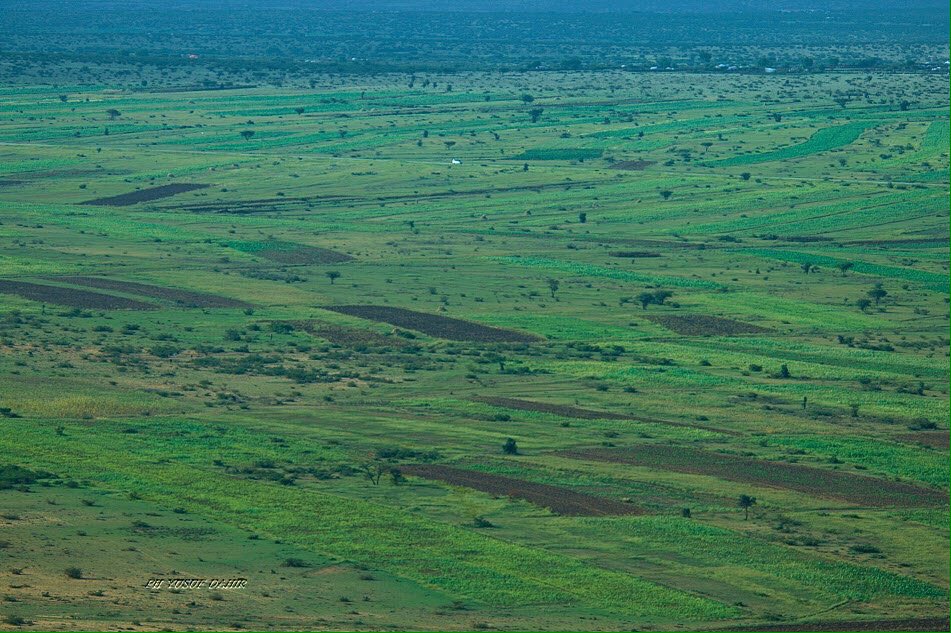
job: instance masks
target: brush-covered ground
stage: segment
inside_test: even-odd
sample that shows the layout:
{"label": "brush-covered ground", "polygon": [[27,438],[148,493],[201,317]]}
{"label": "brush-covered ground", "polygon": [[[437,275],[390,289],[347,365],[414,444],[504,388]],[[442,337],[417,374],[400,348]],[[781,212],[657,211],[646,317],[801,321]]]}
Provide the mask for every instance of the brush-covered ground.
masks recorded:
{"label": "brush-covered ground", "polygon": [[[49,630],[320,629],[710,630],[741,627],[947,629],[949,576],[948,485],[948,98],[946,77],[865,73],[792,76],[647,75],[606,72],[319,78],[313,88],[135,92],[104,87],[0,87],[0,628]],[[245,579],[241,587],[153,588],[150,579]]]}

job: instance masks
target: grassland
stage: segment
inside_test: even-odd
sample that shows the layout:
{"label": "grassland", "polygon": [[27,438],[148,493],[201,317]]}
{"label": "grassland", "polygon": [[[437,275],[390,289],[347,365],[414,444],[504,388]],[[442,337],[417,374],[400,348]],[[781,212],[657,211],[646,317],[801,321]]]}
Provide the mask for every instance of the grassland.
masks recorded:
{"label": "grassland", "polygon": [[[317,76],[310,87],[157,90],[86,86],[0,86],[0,628],[15,630],[390,630],[707,630],[743,627],[906,627],[947,618],[949,583],[948,99],[946,77],[872,72],[776,76],[640,74],[604,71],[434,75]],[[241,578],[242,588],[154,589],[153,578]],[[743,494],[757,499],[747,514],[737,503]]]}

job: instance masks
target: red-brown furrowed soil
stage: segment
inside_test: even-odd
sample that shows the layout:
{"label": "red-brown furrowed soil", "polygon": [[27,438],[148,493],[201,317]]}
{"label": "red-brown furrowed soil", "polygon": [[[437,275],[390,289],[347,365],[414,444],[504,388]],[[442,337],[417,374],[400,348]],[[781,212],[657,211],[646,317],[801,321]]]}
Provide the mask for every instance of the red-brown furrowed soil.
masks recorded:
{"label": "red-brown furrowed soil", "polygon": [[851,473],[713,452],[680,446],[644,444],[638,446],[614,449],[585,449],[562,451],[561,455],[576,459],[628,464],[651,469],[712,476],[727,480],[768,487],[793,490],[814,496],[838,499],[862,506],[883,507],[924,507],[948,504],[948,492]]}
{"label": "red-brown furrowed soil", "polygon": [[803,623],[775,624],[766,624],[753,627],[739,627],[726,629],[722,631],[779,632],[879,632],[949,632],[949,622],[948,618],[935,617],[937,618],[912,618],[893,620],[824,621]]}
{"label": "red-brown furrowed soil", "polygon": [[83,290],[25,282],[6,280],[0,280],[0,293],[13,294],[32,300],[79,308],[111,310],[117,309],[140,310],[149,310],[156,309],[156,305],[136,300]]}
{"label": "red-brown furrowed soil", "polygon": [[244,308],[251,307],[250,303],[213,294],[125,281],[96,277],[70,276],[58,278],[58,280],[67,283],[145,296],[181,304],[187,307],[220,308]]}
{"label": "red-brown furrowed soil", "polygon": [[518,410],[538,412],[580,419],[597,419],[628,420],[649,423],[690,428],[698,428],[728,435],[743,435],[738,432],[719,428],[684,422],[679,422],[631,414],[608,412],[585,409],[568,405],[562,405],[504,397],[476,396],[472,400],[500,407]]}
{"label": "red-brown furrowed soil", "polygon": [[110,206],[129,206],[143,202],[148,202],[172,196],[177,194],[209,187],[211,185],[188,183],[172,183],[166,185],[129,192],[124,194],[85,201],[79,204],[87,205]]}
{"label": "red-brown furrowed soil", "polygon": [[400,466],[401,473],[474,489],[499,496],[506,496],[525,500],[536,505],[548,508],[558,514],[573,516],[600,516],[642,514],[642,510],[634,506],[621,502],[576,492],[562,487],[529,482],[514,478],[440,465],[419,464],[415,465]]}
{"label": "red-brown furrowed soil", "polygon": [[759,326],[726,318],[704,315],[644,315],[644,318],[682,335],[691,336],[708,336],[712,335],[729,336],[740,334],[748,334],[769,332],[769,329]]}
{"label": "red-brown furrowed soil", "polygon": [[483,342],[530,342],[541,340],[537,336],[522,332],[487,326],[468,321],[395,307],[364,305],[325,306],[325,309],[348,315],[375,321],[388,323],[395,326],[418,331],[434,337],[460,341]]}

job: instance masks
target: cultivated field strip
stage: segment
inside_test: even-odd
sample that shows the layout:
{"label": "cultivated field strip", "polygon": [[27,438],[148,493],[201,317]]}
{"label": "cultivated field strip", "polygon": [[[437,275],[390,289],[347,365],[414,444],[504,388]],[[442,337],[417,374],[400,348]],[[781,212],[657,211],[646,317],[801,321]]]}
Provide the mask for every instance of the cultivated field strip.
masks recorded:
{"label": "cultivated field strip", "polygon": [[342,305],[338,306],[327,306],[323,309],[369,320],[387,323],[395,326],[418,331],[434,337],[460,341],[525,343],[537,341],[539,338],[531,334],[487,326],[464,320],[399,308],[384,306],[360,305]]}
{"label": "cultivated field strip", "polygon": [[0,293],[14,294],[33,301],[89,309],[116,310],[152,310],[158,307],[154,304],[117,296],[65,287],[27,282],[7,280],[0,280]]}
{"label": "cultivated field strip", "polygon": [[643,444],[621,449],[579,449],[561,452],[561,455],[580,460],[591,460],[627,464],[645,468],[711,476],[734,481],[776,488],[783,488],[815,496],[839,499],[861,506],[884,507],[923,507],[948,504],[948,492],[903,483],[833,470],[751,458],[677,446]]}
{"label": "cultivated field strip", "polygon": [[530,482],[510,477],[436,464],[417,464],[401,466],[401,471],[405,474],[443,482],[451,485],[470,488],[494,495],[503,496],[524,500],[541,507],[550,509],[554,513],[569,516],[601,516],[641,514],[643,510],[629,504],[578,492],[561,487]]}
{"label": "cultivated field strip", "polygon": [[180,304],[186,307],[215,308],[247,308],[252,307],[250,303],[213,294],[127,281],[110,278],[75,276],[54,279],[65,283],[144,296]]}

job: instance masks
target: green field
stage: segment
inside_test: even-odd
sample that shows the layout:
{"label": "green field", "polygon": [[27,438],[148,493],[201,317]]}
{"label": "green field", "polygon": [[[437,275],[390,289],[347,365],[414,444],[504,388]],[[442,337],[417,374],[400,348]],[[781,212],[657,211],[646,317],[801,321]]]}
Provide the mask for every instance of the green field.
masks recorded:
{"label": "green field", "polygon": [[[631,73],[605,72],[474,73],[430,77],[426,86],[401,74],[325,77],[310,88],[268,86],[171,92],[86,86],[0,85],[0,615],[7,630],[704,630],[763,625],[942,618],[948,614],[949,224],[947,76],[844,72],[795,76]],[[645,446],[670,451],[670,467],[585,457],[594,448],[622,456]],[[153,589],[154,578],[246,578],[243,588]],[[419,464],[470,470],[481,483],[450,482],[402,473]],[[728,475],[679,458],[690,449],[757,467]],[[859,83],[865,93],[840,106],[831,97]],[[907,108],[893,102],[897,87],[918,96]],[[850,495],[836,497],[823,482],[846,482]],[[815,488],[793,485],[783,474],[792,471]]]}

